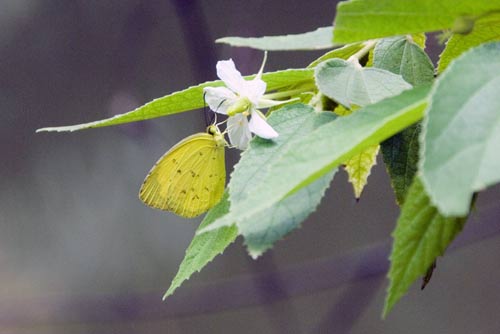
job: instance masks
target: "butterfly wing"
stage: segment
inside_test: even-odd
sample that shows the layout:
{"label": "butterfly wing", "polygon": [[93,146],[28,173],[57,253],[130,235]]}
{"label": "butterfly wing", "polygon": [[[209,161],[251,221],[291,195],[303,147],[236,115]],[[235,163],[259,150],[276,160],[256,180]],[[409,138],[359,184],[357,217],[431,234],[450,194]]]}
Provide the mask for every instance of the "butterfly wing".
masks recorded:
{"label": "butterfly wing", "polygon": [[184,217],[195,217],[205,212],[219,202],[224,191],[225,177],[224,145],[220,145],[212,134],[204,133],[199,133],[186,138],[177,144],[159,159],[146,178],[141,188],[139,196],[144,203],[154,208],[170,211]]}

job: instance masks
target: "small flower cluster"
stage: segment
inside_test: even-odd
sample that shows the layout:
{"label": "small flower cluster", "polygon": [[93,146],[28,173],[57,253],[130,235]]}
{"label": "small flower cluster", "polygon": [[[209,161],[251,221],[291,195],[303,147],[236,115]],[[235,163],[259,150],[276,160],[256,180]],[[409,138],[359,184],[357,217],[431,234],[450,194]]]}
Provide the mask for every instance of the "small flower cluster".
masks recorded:
{"label": "small flower cluster", "polygon": [[236,68],[234,63],[231,59],[223,61],[219,61],[216,66],[218,77],[225,83],[226,87],[204,87],[205,99],[210,109],[215,112],[229,116],[227,123],[227,130],[230,142],[234,146],[242,150],[246,149],[253,133],[260,137],[267,139],[272,139],[278,137],[278,133],[268,124],[265,117],[258,109],[263,108],[267,108],[284,103],[281,101],[275,101],[264,98],[267,84],[261,79],[266,57],[264,57],[263,63],[257,75],[251,80],[245,80]]}

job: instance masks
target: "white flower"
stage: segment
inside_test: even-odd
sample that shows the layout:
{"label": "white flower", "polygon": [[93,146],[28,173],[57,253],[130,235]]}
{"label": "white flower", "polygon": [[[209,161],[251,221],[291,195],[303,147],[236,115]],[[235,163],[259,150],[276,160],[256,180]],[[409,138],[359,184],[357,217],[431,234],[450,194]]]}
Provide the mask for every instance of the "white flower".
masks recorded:
{"label": "white flower", "polygon": [[[278,134],[267,122],[264,116],[257,108],[265,108],[283,103],[280,101],[275,101],[264,99],[263,96],[266,90],[266,84],[261,78],[266,57],[264,57],[264,61],[259,72],[253,80],[245,80],[236,68],[234,63],[231,59],[224,61],[219,61],[216,66],[218,77],[224,82],[227,87],[208,87],[204,88],[206,102],[212,110],[218,113],[225,114],[229,116],[227,123],[228,133],[231,144],[240,149],[246,149],[251,138],[251,132],[262,138],[269,139],[276,138]],[[250,115],[250,121],[246,118]]]}

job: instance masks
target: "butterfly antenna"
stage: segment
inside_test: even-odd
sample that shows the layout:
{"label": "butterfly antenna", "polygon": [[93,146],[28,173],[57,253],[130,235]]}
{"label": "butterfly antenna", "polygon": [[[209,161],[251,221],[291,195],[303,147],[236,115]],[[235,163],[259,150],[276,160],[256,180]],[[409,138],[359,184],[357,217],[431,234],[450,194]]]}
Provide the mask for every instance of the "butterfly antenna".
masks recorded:
{"label": "butterfly antenna", "polygon": [[[217,113],[218,112],[214,112],[215,117],[214,124],[217,126],[224,124],[227,120],[227,119],[222,121],[219,123],[217,123]],[[222,100],[219,104],[216,109],[216,111],[228,100],[225,99],[223,100]],[[228,132],[226,131],[222,132],[224,133]]]}
{"label": "butterfly antenna", "polygon": [[[223,124],[227,122],[228,119],[226,119],[216,124],[214,124],[218,127]],[[226,134],[228,132],[229,128],[227,125],[226,128],[222,133],[222,134]]]}
{"label": "butterfly antenna", "polygon": [[213,124],[218,127],[219,124],[217,124],[217,113],[214,112],[214,116],[213,121],[211,124]]}

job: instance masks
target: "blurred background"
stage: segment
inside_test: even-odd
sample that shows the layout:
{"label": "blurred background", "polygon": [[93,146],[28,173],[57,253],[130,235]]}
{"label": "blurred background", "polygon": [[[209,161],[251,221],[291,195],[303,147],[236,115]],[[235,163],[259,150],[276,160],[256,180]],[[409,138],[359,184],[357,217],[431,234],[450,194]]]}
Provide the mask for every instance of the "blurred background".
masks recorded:
{"label": "blurred background", "polygon": [[[398,213],[382,160],[373,171],[360,203],[355,201],[344,173],[338,173],[319,209],[300,228],[255,262],[246,255],[241,238],[179,289],[172,298],[163,303],[160,299],[174,276],[200,219],[188,220],[148,208],[138,200],[137,193],[145,175],[159,156],[182,138],[205,129],[205,121],[200,110],[134,124],[69,133],[34,133],[40,127],[83,123],[126,112],[153,99],[215,77],[215,61],[232,57],[243,74],[256,73],[262,60],[262,52],[212,43],[217,38],[227,36],[256,36],[306,32],[333,23],[335,1],[317,1],[307,4],[297,1],[196,1],[192,0],[150,1],[98,1],[0,0],[0,304],[0,333],[423,333],[500,333],[499,241],[500,187],[494,187],[480,196],[477,207],[460,240],[440,259],[432,281],[423,292],[416,284],[385,321],[381,319],[386,280],[388,244]],[[322,52],[270,52],[266,71],[306,66]],[[238,159],[239,153],[232,149],[228,155],[228,170]],[[440,46],[429,38],[435,62]]]}

